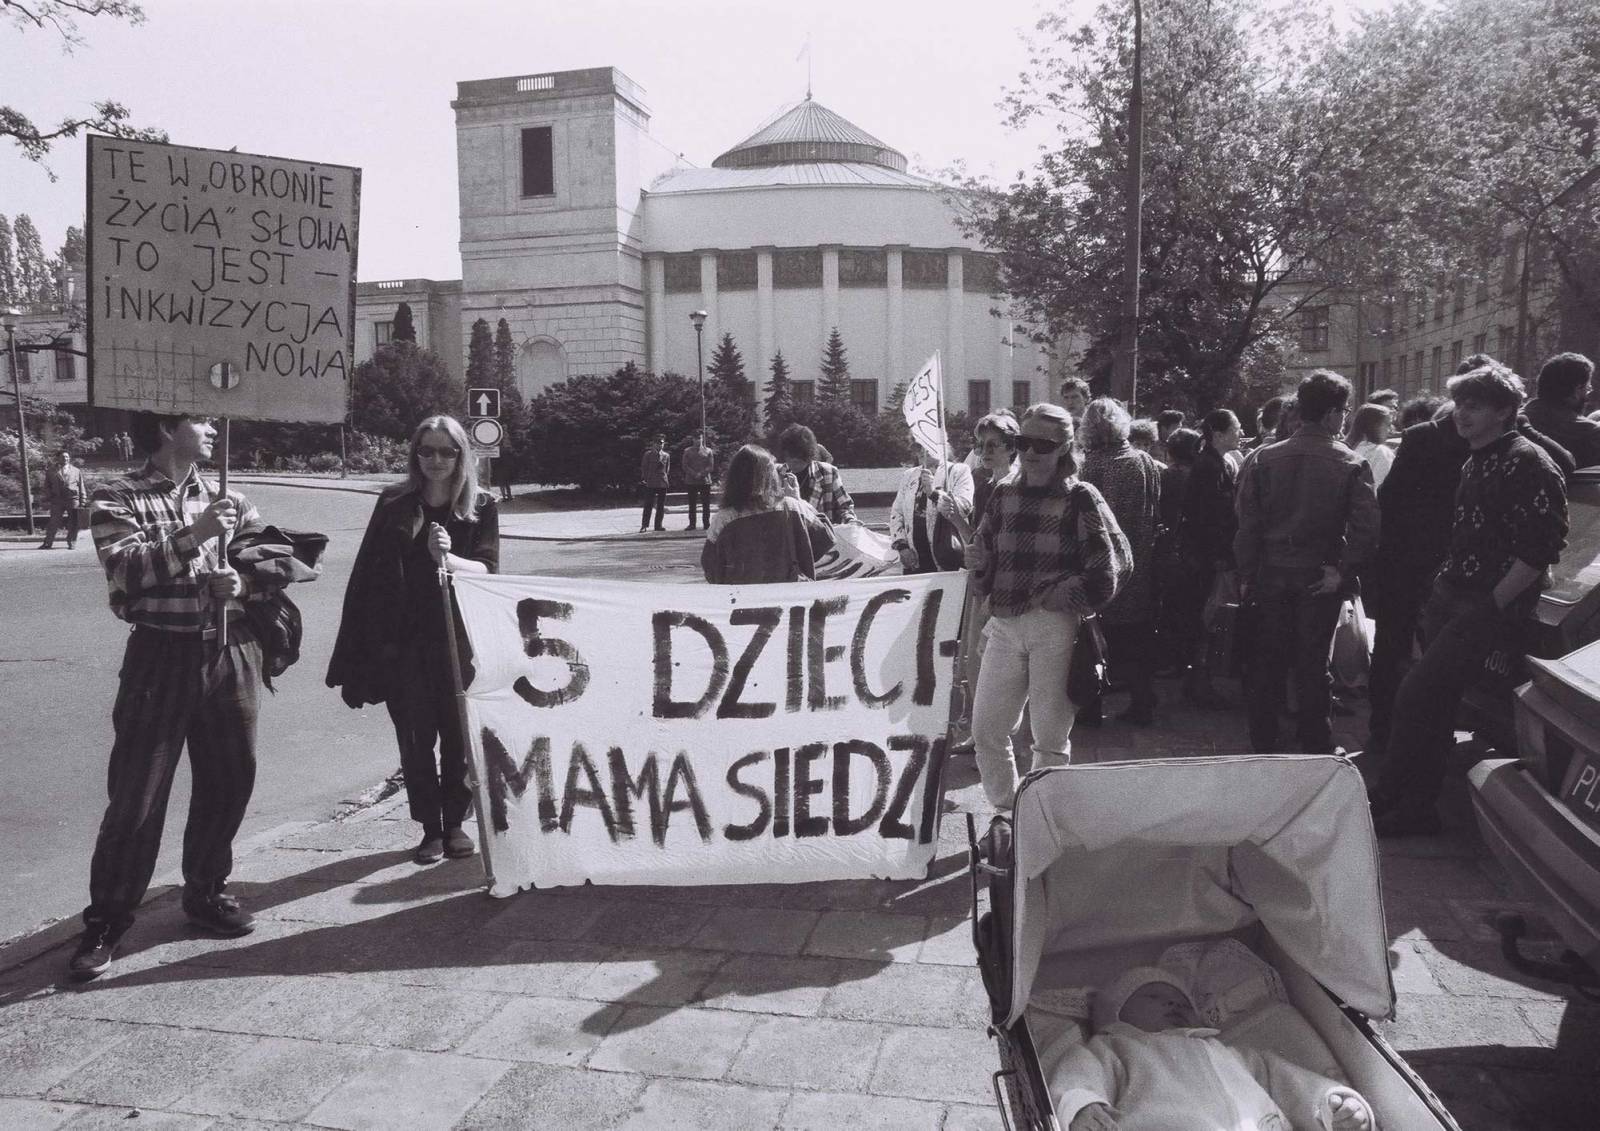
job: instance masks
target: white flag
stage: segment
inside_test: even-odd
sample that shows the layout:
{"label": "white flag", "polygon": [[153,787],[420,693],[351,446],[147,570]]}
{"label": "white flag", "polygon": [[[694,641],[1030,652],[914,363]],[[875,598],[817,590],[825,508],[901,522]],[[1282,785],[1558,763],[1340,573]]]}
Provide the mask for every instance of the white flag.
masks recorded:
{"label": "white flag", "polygon": [[942,378],[939,354],[937,350],[908,385],[903,403],[904,418],[914,440],[925,451],[942,461],[948,458],[948,447],[942,412]]}

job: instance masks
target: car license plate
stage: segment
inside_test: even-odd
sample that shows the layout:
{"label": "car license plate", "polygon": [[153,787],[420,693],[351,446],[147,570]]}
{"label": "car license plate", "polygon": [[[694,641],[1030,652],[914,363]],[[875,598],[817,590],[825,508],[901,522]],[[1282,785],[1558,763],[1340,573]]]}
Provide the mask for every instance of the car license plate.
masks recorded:
{"label": "car license plate", "polygon": [[1562,788],[1561,800],[1588,824],[1600,828],[1600,756],[1574,756]]}

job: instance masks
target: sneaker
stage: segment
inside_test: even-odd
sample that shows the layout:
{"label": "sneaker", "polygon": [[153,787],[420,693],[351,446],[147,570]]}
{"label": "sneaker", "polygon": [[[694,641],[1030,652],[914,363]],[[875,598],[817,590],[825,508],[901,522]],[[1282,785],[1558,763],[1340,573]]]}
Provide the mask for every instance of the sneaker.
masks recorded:
{"label": "sneaker", "polygon": [[237,899],[221,892],[205,895],[186,887],[182,900],[182,909],[191,924],[207,932],[223,937],[236,937],[251,933],[255,925],[253,916],[242,908]]}
{"label": "sneaker", "polygon": [[436,863],[444,857],[445,847],[442,834],[429,831],[424,834],[413,855],[414,862],[420,865],[424,865]]}
{"label": "sneaker", "polygon": [[74,981],[84,982],[97,978],[109,968],[114,960],[121,933],[105,925],[95,925],[85,929],[69,961],[69,972]]}
{"label": "sneaker", "polygon": [[444,836],[444,853],[448,858],[457,859],[471,857],[476,851],[473,841],[460,827],[454,827],[446,830]]}

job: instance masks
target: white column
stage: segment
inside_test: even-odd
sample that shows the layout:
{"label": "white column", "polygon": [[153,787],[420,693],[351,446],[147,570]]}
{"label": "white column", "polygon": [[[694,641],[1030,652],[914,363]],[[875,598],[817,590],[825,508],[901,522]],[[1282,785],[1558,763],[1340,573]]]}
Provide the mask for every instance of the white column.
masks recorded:
{"label": "white column", "polygon": [[822,341],[826,341],[827,337],[839,323],[838,246],[825,246],[821,249],[822,255]]}
{"label": "white column", "polygon": [[646,313],[646,334],[649,372],[659,375],[666,371],[667,344],[668,328],[666,322],[665,279],[664,257],[660,255],[650,255],[645,262],[647,298]]}
{"label": "white column", "polygon": [[[947,402],[963,407],[967,404],[966,382],[971,378],[966,369],[964,346],[964,324],[965,302],[963,283],[962,253],[958,250],[947,251],[947,327],[943,369],[945,377],[945,395]],[[991,396],[995,392],[991,384]]]}
{"label": "white column", "polygon": [[709,365],[709,360],[720,339],[718,301],[717,266],[715,251],[701,251],[700,255],[701,277],[701,308],[709,314],[703,331],[705,364]]}
{"label": "white column", "polygon": [[757,249],[757,306],[759,359],[746,359],[746,372],[755,382],[758,388],[765,384],[772,358],[776,351],[776,330],[773,276],[773,248]]}
{"label": "white column", "polygon": [[891,390],[902,381],[908,381],[912,375],[908,370],[904,352],[902,266],[902,247],[886,247],[887,272],[886,276],[887,298],[886,334],[887,338],[888,383]]}

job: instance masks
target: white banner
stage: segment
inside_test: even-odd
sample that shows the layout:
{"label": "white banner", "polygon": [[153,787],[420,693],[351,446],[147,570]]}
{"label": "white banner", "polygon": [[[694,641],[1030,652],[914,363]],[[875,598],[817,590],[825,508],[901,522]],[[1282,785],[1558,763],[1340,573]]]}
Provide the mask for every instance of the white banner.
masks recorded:
{"label": "white banner", "polygon": [[942,374],[939,354],[937,350],[909,384],[903,402],[903,416],[914,440],[923,450],[941,461],[948,459],[948,446],[942,411]]}
{"label": "white banner", "polygon": [[921,879],[934,858],[939,791],[966,574],[947,574],[733,587],[456,574],[455,587],[476,671],[465,698],[492,894],[582,883],[688,885],[866,878]]}

